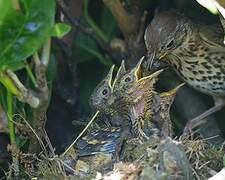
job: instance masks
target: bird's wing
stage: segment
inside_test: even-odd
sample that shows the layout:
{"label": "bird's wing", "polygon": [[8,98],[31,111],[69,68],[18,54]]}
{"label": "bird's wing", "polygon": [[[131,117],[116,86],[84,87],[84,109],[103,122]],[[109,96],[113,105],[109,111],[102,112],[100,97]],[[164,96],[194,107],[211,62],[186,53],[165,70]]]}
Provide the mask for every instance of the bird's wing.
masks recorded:
{"label": "bird's wing", "polygon": [[221,47],[225,47],[224,40],[224,36],[225,34],[223,29],[221,25],[199,25],[198,30],[199,28],[199,32],[201,39],[202,39],[207,43],[211,45]]}
{"label": "bird's wing", "polygon": [[107,128],[105,129],[92,131],[91,133],[84,136],[77,141],[76,146],[76,152],[78,156],[84,156],[96,154],[101,153],[112,153],[115,151],[116,143],[117,139],[119,138],[121,133],[120,134],[121,129],[118,127],[113,127],[109,129]]}

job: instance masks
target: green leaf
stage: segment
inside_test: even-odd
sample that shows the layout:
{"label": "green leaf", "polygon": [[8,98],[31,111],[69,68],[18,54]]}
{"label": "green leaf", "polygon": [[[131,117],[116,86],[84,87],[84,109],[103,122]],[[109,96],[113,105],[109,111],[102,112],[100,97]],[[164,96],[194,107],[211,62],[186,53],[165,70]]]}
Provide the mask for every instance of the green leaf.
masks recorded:
{"label": "green leaf", "polygon": [[5,16],[11,12],[13,12],[12,5],[11,7],[11,2],[8,0],[0,0],[0,25],[2,22],[1,21],[3,20]]}
{"label": "green leaf", "polygon": [[41,46],[48,36],[54,24],[55,10],[55,1],[53,0],[44,1],[34,0],[21,0],[20,2],[22,12],[8,11],[7,17],[4,13],[4,17],[0,24],[0,69],[11,69],[15,70],[23,67],[22,61],[29,56],[30,56]]}
{"label": "green leaf", "polygon": [[69,25],[62,23],[59,23],[55,24],[51,31],[50,35],[55,36],[59,38],[63,37],[63,36],[69,32],[71,28]]}

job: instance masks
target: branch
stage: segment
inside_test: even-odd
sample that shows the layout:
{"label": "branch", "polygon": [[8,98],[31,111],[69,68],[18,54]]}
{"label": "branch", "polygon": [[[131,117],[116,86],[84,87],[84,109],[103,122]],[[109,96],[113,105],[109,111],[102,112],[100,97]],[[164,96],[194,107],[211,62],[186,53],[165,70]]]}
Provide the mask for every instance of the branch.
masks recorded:
{"label": "branch", "polygon": [[107,42],[108,40],[108,38],[97,25],[90,17],[88,13],[88,4],[89,0],[83,0],[84,10],[84,16],[86,20],[88,23],[92,28],[98,35],[103,41],[104,39],[104,42]]}
{"label": "branch", "polygon": [[[48,38],[44,45],[43,44],[42,56],[40,60],[37,53],[34,54],[35,69],[35,73],[37,81],[36,87],[39,91],[38,95],[39,101],[40,102],[38,107],[34,108],[32,108],[33,112],[33,125],[34,129],[37,133],[38,137],[41,139],[46,136],[45,130],[46,118],[46,114],[48,103],[48,98],[49,92],[46,79],[46,70],[48,66],[50,55],[51,43],[51,39],[49,36]],[[40,146],[39,142],[38,142],[35,134],[32,134],[30,142],[29,151],[32,152],[37,152],[40,150]]]}
{"label": "branch", "polygon": [[74,17],[72,18],[70,14],[67,9],[68,9],[63,0],[56,0],[57,5],[58,4],[62,11],[65,16],[71,24],[73,26],[78,28],[84,33],[88,35],[94,39],[97,42],[101,49],[108,53],[113,59],[115,62],[119,62],[117,61],[121,59],[124,57],[122,57],[120,52],[110,47],[109,43],[105,42],[94,30],[83,25],[75,18]]}
{"label": "branch", "polygon": [[28,103],[32,108],[34,108],[38,107],[40,102],[38,96],[37,98],[33,91],[27,89],[20,81],[14,72],[10,70],[7,70],[4,72],[1,73],[5,73],[6,76],[10,78],[10,79],[13,83],[15,88],[17,89],[17,93],[16,95],[18,99],[22,102]]}
{"label": "branch", "polygon": [[143,36],[145,31],[145,23],[147,15],[148,14],[147,11],[144,11],[142,18],[141,16],[141,21],[138,33],[136,42],[139,43],[143,40]]}
{"label": "branch", "polygon": [[127,12],[122,5],[120,1],[121,0],[103,0],[104,4],[108,7],[115,18],[117,22],[120,29],[125,37],[127,37],[133,34],[136,34],[136,31],[138,27],[138,22],[136,16]]}
{"label": "branch", "polygon": [[47,84],[46,77],[45,73],[48,66],[49,59],[50,57],[51,39],[49,36],[46,42],[43,46],[41,61],[39,58],[37,53],[34,54],[35,70],[35,74],[37,79],[37,83],[36,87],[41,91],[43,92],[47,92],[48,94],[48,89]]}

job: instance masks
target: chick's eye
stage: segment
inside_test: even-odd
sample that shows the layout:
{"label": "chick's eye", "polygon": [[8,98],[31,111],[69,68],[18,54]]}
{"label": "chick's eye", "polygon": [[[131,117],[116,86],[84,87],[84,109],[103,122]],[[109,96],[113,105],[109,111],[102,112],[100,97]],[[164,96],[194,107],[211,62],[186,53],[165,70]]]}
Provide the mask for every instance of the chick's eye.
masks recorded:
{"label": "chick's eye", "polygon": [[106,95],[108,92],[107,88],[106,90],[105,88],[102,92],[103,95]]}
{"label": "chick's eye", "polygon": [[131,80],[130,76],[129,78],[128,76],[125,80],[125,82],[130,82]]}
{"label": "chick's eye", "polygon": [[169,48],[173,45],[174,41],[175,40],[172,40],[168,43],[167,48]]}

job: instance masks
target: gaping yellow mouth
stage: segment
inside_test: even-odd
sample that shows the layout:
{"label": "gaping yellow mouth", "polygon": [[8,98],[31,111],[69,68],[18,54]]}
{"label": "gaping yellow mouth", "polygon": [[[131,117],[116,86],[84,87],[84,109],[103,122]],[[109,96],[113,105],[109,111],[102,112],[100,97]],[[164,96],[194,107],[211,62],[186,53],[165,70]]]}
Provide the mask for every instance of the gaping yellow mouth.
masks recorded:
{"label": "gaping yellow mouth", "polygon": [[141,79],[141,65],[144,58],[143,56],[140,61],[142,62],[138,63],[139,65],[135,73],[137,81],[140,79]]}
{"label": "gaping yellow mouth", "polygon": [[159,59],[164,58],[162,57],[166,56],[167,52],[164,52],[163,54],[159,56]]}
{"label": "gaping yellow mouth", "polygon": [[139,61],[136,66],[135,68],[135,72],[136,80],[138,81],[141,77],[141,68],[143,61],[145,57],[144,55]]}

